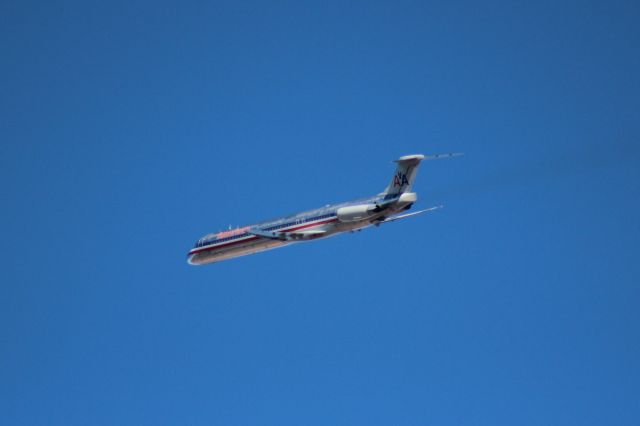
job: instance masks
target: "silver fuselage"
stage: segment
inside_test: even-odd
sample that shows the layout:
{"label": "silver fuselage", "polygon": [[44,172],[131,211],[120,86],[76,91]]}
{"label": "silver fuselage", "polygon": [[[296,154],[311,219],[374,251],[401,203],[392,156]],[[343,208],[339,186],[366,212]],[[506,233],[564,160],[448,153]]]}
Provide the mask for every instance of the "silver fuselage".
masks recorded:
{"label": "silver fuselage", "polygon": [[[207,235],[199,240],[193,248],[188,252],[188,262],[193,265],[201,265],[220,261],[284,246],[292,243],[324,238],[341,233],[354,231],[374,225],[382,218],[408,208],[407,204],[391,205],[383,211],[372,215],[363,220],[344,222],[339,219],[337,212],[339,208],[364,204],[374,204],[384,200],[383,194],[378,196],[331,205],[272,220]],[[313,235],[306,239],[296,241],[271,239],[250,233],[251,228],[287,234],[314,231],[323,231]]]}

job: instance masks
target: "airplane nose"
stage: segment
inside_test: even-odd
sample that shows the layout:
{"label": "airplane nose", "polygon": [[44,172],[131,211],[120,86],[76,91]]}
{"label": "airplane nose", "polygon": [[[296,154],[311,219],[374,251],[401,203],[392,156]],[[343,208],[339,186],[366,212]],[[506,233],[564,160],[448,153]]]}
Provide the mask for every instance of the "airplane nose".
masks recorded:
{"label": "airplane nose", "polygon": [[188,256],[187,260],[188,264],[193,265],[197,265],[195,266],[202,265],[208,262],[208,257],[206,253],[199,253],[195,252],[197,253],[190,253]]}

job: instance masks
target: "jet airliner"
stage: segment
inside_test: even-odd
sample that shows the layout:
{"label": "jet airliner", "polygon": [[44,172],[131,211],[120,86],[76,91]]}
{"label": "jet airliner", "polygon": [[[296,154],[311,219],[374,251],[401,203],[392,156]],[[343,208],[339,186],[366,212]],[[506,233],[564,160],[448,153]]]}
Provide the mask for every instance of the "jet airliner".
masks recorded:
{"label": "jet airliner", "polygon": [[297,242],[307,241],[324,238],[346,232],[353,232],[372,226],[407,218],[439,208],[439,206],[404,214],[417,200],[417,194],[412,189],[417,170],[422,160],[457,156],[462,154],[453,153],[427,156],[421,154],[404,156],[396,160],[397,168],[389,184],[383,192],[375,196],[331,205],[285,217],[207,235],[198,240],[188,254],[188,264],[199,265],[216,262],[263,251]]}

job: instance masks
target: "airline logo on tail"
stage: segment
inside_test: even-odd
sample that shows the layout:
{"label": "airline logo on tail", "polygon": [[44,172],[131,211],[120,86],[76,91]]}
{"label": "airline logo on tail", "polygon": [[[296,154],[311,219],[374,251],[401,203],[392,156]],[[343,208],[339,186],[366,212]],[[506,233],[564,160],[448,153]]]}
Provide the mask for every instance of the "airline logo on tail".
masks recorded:
{"label": "airline logo on tail", "polygon": [[408,178],[407,180],[406,174],[404,174],[400,172],[398,172],[394,177],[393,186],[394,188],[398,186],[401,187],[405,185],[409,185]]}

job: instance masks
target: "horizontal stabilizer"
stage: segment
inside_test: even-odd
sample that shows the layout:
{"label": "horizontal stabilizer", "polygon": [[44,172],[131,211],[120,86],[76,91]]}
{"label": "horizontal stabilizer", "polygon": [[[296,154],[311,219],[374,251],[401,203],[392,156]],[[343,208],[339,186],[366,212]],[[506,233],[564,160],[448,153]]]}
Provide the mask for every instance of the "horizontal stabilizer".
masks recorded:
{"label": "horizontal stabilizer", "polygon": [[457,153],[443,153],[439,154],[427,155],[424,158],[424,160],[431,160],[447,158],[462,156],[465,154],[460,152],[459,152]]}
{"label": "horizontal stabilizer", "polygon": [[443,207],[442,205],[438,205],[440,206],[435,206],[430,208],[414,212],[401,215],[394,216],[387,218],[380,222],[381,223],[385,223],[394,221],[407,218],[410,217],[420,214],[433,211],[439,209]]}

